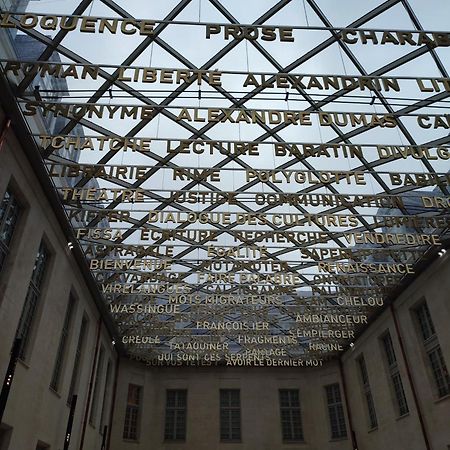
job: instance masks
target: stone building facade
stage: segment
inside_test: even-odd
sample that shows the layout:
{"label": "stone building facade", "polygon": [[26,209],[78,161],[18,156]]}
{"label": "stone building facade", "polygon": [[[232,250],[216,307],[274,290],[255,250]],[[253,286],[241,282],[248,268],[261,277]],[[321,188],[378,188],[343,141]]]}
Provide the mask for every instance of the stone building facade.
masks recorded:
{"label": "stone building facade", "polygon": [[[80,255],[68,246],[69,236],[58,206],[39,174],[43,171],[25,150],[30,143],[20,126],[15,123],[3,133],[0,170],[0,200],[14,209],[11,198],[15,198],[17,213],[9,216],[13,226],[5,248],[0,277],[0,375],[5,375],[14,338],[21,333],[27,337],[27,344],[19,361],[0,431],[0,450],[63,449],[72,394],[78,394],[69,449],[107,449],[116,450],[147,449],[234,449],[257,450],[293,449],[346,449],[373,450],[383,448],[442,450],[450,447],[450,381],[448,371],[450,360],[450,304],[448,300],[450,289],[450,258],[448,253],[436,258],[363,333],[340,359],[315,368],[150,367],[119,357],[110,325]],[[292,417],[300,418],[301,428],[286,425]],[[0,123],[7,123],[2,109]]]}

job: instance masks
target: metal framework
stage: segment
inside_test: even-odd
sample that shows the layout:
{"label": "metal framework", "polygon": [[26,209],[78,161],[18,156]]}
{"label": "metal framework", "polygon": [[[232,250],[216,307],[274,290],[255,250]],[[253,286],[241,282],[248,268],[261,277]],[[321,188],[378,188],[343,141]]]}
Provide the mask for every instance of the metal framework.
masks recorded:
{"label": "metal framework", "polygon": [[[75,136],[81,124],[84,136],[151,137],[156,145],[146,152],[84,151],[71,156],[48,145],[41,151],[48,164],[85,164],[138,166],[146,168],[145,176],[133,182],[119,177],[80,176],[73,185],[55,185],[55,189],[110,188],[141,190],[145,200],[135,204],[120,195],[112,201],[79,202],[61,197],[69,214],[75,209],[95,211],[126,211],[130,216],[118,227],[99,217],[90,218],[86,223],[71,223],[77,228],[121,228],[120,237],[112,241],[80,236],[80,245],[85,251],[93,244],[124,248],[143,244],[159,250],[173,246],[173,271],[177,282],[190,285],[192,294],[198,294],[202,306],[182,304],[180,317],[169,314],[113,314],[121,336],[147,335],[159,338],[157,345],[128,345],[129,354],[146,359],[184,351],[170,344],[198,340],[227,342],[229,349],[218,353],[221,358],[231,354],[253,354],[261,345],[244,341],[237,332],[219,334],[196,328],[195,322],[242,321],[269,323],[268,336],[298,336],[297,342],[286,347],[286,358],[327,358],[336,354],[336,348],[319,347],[329,342],[320,335],[307,336],[303,331],[313,329],[296,318],[311,311],[375,317],[383,307],[342,306],[337,299],[344,296],[379,297],[388,303],[407,277],[399,276],[388,286],[379,279],[370,283],[357,273],[339,277],[320,292],[318,277],[326,274],[317,269],[320,262],[375,263],[420,263],[430,245],[365,245],[345,240],[349,233],[385,232],[380,217],[449,217],[443,208],[426,209],[417,201],[423,196],[449,198],[447,184],[448,160],[377,156],[374,142],[385,145],[435,148],[450,143],[450,135],[444,128],[425,133],[413,119],[418,115],[440,115],[447,109],[450,91],[394,93],[375,90],[342,89],[331,92],[305,89],[295,83],[297,73],[314,75],[310,67],[328,67],[332,57],[338,61],[332,72],[351,77],[397,77],[408,82],[415,70],[429,77],[449,79],[440,50],[431,45],[412,47],[385,46],[382,53],[369,45],[349,45],[340,38],[342,29],[372,29],[371,23],[391,31],[393,21],[408,30],[424,31],[412,0],[393,0],[370,2],[377,5],[356,18],[350,6],[347,11],[331,11],[329,3],[318,0],[266,0],[267,10],[255,19],[250,2],[238,14],[246,19],[241,21],[226,3],[218,0],[180,0],[162,17],[154,17],[152,9],[139,11],[139,15],[158,20],[152,35],[138,39],[111,37],[111,45],[126,46],[127,57],[120,61],[113,50],[106,55],[99,50],[96,62],[83,55],[91,53],[70,32],[62,30],[49,34],[36,28],[20,30],[43,45],[37,62],[51,61],[55,51],[64,64],[86,65],[99,64],[100,82],[92,82],[88,90],[79,89],[81,80],[68,81],[66,93],[34,88],[36,73],[14,78],[6,72],[21,105],[32,100],[66,102],[115,105],[128,104],[154,107],[152,115],[140,121],[69,118],[52,135]],[[200,125],[176,117],[184,104],[192,108],[233,108],[246,111],[248,116],[263,103],[262,109],[309,112],[314,118],[321,112],[389,114],[395,118],[396,129],[367,126],[314,126],[306,130],[284,122],[275,126],[260,122],[251,126],[208,121]],[[259,40],[233,39],[217,50],[216,42],[201,43],[195,62],[188,57],[196,40],[186,32],[172,33],[188,17],[187,22],[216,22],[259,26],[282,22],[287,26],[312,28],[297,30],[305,44],[294,44],[298,56],[287,64],[283,45],[273,46]],[[285,74],[294,87],[285,90],[261,86],[241,90],[231,82],[209,87],[206,74],[200,87],[195,77],[178,85],[154,83],[155,88],[119,80],[122,67],[143,67],[150,56],[149,67],[175,67],[193,70],[223,70],[231,79],[243,73],[270,73],[268,84],[275,81],[276,74]],[[148,223],[148,211],[221,214],[297,215],[302,218],[295,225],[266,223],[244,226],[236,221],[228,223],[180,223],[171,230],[214,230],[214,242],[209,235],[202,240],[180,235],[173,239],[166,233],[145,244],[138,238],[142,230],[162,232],[170,227],[160,221]],[[254,200],[257,193],[320,196],[364,195],[403,198],[402,204],[389,210],[346,203],[330,207],[279,203],[259,205]],[[261,144],[260,158],[220,154],[196,156],[158,151],[159,142],[184,140],[230,142],[241,141]],[[299,171],[320,178],[321,171],[338,170],[364,173],[368,181],[364,186],[345,186],[342,177],[335,176],[331,182],[306,184],[300,188],[273,180],[246,179],[242,174],[256,170]],[[257,255],[254,263],[279,262],[282,274],[298,276],[296,286],[282,286],[250,277],[265,273],[255,265],[237,269],[232,263],[243,262],[234,256],[207,254],[211,244],[235,251],[253,248]],[[291,150],[296,142],[315,142],[315,150],[324,145],[364,146],[364,152],[352,158],[315,158],[311,156],[265,157],[276,142]],[[136,19],[135,15],[112,0],[82,0],[71,14]],[[280,304],[238,306],[232,304],[205,306],[206,297],[213,295],[217,286],[223,295],[247,297],[258,292],[279,295]],[[140,304],[168,305],[170,295],[166,292],[156,295],[105,293],[105,304]],[[204,179],[170,180],[167,174],[185,168],[218,169],[222,177],[219,184]],[[438,178],[437,186],[393,185],[389,173],[405,174],[422,172]],[[131,275],[142,276],[142,270],[135,269],[94,271],[94,277],[102,283],[124,283]],[[246,274],[243,282],[207,281],[197,273],[213,273],[212,262],[223,262],[224,273]],[[335,227],[321,223],[313,224],[306,219],[310,214],[324,218],[334,215],[357,217],[360,225]],[[445,247],[448,227],[421,228],[412,226],[395,229],[391,232],[438,236]],[[191,204],[176,200],[175,193],[217,193],[216,202]],[[281,233],[286,242],[267,245],[262,253],[265,237],[242,238],[242,231]],[[350,249],[353,256],[304,257],[300,250]],[[323,234],[302,245],[290,232],[302,230]],[[91,35],[98,45],[109,47],[105,36]],[[365,325],[340,325],[339,330],[361,330]],[[99,257],[117,259],[112,247]],[[159,273],[162,281],[170,272],[162,269],[143,273]],[[238,193],[231,205],[223,192]],[[352,338],[335,339],[345,349]],[[321,331],[333,330],[333,325],[320,325]],[[38,13],[39,4],[30,3],[29,8]],[[39,133],[33,132],[40,146]]]}

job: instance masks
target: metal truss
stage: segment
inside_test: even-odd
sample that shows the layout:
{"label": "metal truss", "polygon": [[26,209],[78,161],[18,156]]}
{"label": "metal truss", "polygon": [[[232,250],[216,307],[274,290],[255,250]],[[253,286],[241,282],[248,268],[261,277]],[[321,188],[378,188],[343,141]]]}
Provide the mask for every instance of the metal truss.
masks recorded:
{"label": "metal truss", "polygon": [[[236,49],[245,45],[248,59],[248,45],[273,68],[273,73],[285,73],[292,82],[295,70],[332,48],[340,52],[344,72],[356,76],[385,76],[425,55],[430,56],[441,77],[449,78],[445,66],[432,46],[424,45],[399,57],[389,58],[375,70],[367,70],[351,47],[339,38],[340,33],[320,7],[320,0],[305,0],[311,15],[329,31],[330,36],[286,66],[279,62],[278,55],[269,51],[258,41],[233,40],[213,54],[205,55],[205,62],[198,66],[166,41],[164,33],[172,21],[178,18],[195,0],[181,0],[155,28],[154,33],[141,41],[118,66],[132,66],[153,44],[178,61],[180,67],[195,70],[212,70]],[[212,140],[219,123],[208,122],[198,129],[186,121],[179,121],[171,109],[192,87],[193,77],[167,93],[161,103],[118,78],[119,67],[111,74],[102,68],[99,72],[103,84],[86,98],[86,103],[102,102],[109,94],[114,100],[117,90],[139,105],[153,106],[154,110],[152,117],[140,121],[124,133],[84,118],[77,120],[69,118],[56,135],[69,135],[78,124],[100,136],[139,137],[147,125],[162,118],[178,125],[189,134],[189,139]],[[296,240],[288,237],[289,246],[267,251],[267,260],[281,263],[292,260],[283,270],[299,276],[298,292],[284,291],[282,304],[250,308],[252,321],[266,321],[271,335],[289,336],[289,331],[303,328],[296,323],[296,315],[318,305],[316,296],[310,294],[317,285],[310,276],[299,272],[304,269],[317,270],[319,260],[301,262],[296,255],[301,247]],[[124,335],[158,332],[158,327],[167,326],[166,332],[161,334],[161,344],[156,349],[129,347],[130,354],[152,358],[161,353],[171,353],[169,344],[177,333],[182,338],[204,337],[214,339],[214,335],[194,329],[194,322],[215,321],[220,317],[227,321],[240,320],[245,309],[226,304],[196,312],[195,306],[187,305],[180,310],[188,318],[177,325],[169,315],[154,316],[150,320],[148,315],[115,315],[120,333]],[[148,170],[145,178],[130,183],[117,177],[94,181],[105,187],[105,181],[123,189],[142,189],[146,199],[153,202],[155,211],[196,212],[195,208],[175,202],[171,196],[165,196],[152,189],[152,178],[164,170],[183,168],[175,159],[176,153],[161,156],[152,150],[140,154],[148,158]],[[395,116],[400,144],[404,140],[411,146],[436,146],[450,143],[450,135],[419,143],[405,118],[414,113],[422,113],[448,99],[450,92],[440,92],[416,101],[412,99],[407,106],[396,109],[381,91],[372,91],[366,103]],[[178,284],[201,272],[208,272],[208,258],[200,255],[208,244],[209,238],[198,241],[185,236],[176,239],[186,246],[174,256],[179,273]],[[383,171],[396,161],[394,157],[369,160],[358,155],[356,166],[350,170],[368,173],[378,187],[372,195],[415,195],[416,186],[392,187],[383,178]],[[46,46],[38,61],[47,61],[55,52],[73,64],[93,64],[71,48],[67,31],[60,31],[51,38],[36,30],[22,30]],[[103,206],[101,212],[126,209],[131,213],[121,238],[113,242],[115,246],[132,245],[140,229],[159,231],[164,228],[161,224],[150,225],[125,204],[123,195]],[[359,28],[401,7],[417,31],[424,30],[408,0],[386,0],[353,22],[346,28]],[[348,99],[352,91],[340,90],[320,98],[295,85],[294,91],[307,106],[301,109],[312,113],[338,111],[337,102]],[[241,96],[220,86],[211,86],[222,101],[249,114],[250,103],[267,91],[266,87],[256,87]],[[351,145],[362,141],[373,128],[363,125],[346,132],[335,124],[328,129],[334,136],[323,143]],[[362,216],[357,206],[347,205],[321,209],[320,215],[341,213],[358,216],[362,225],[349,230],[355,232],[375,231],[381,226]],[[287,143],[282,134],[293,125],[284,123],[273,127],[260,122],[255,128],[261,133],[252,141],[259,142]],[[311,156],[292,157],[271,169],[278,171],[301,168],[317,175],[321,169]],[[250,195],[262,186],[262,192],[284,194],[283,190],[275,182],[254,180],[234,187],[235,191]],[[289,358],[315,357],[309,351],[311,345],[326,342],[320,337],[299,338],[298,344],[286,350]],[[335,231],[320,223],[313,230],[329,234],[326,241],[309,243],[347,249],[343,237],[347,231]],[[332,183],[312,185],[292,192],[296,194],[343,194],[337,178]],[[178,189],[167,188],[168,194],[173,190],[189,191],[201,190],[219,194],[222,190],[208,180],[191,180]],[[259,208],[240,199],[231,207],[243,213],[268,214],[279,211],[280,205],[269,205]],[[238,342],[234,333],[220,335],[221,340],[229,343],[230,353],[240,354],[260,348],[255,344]],[[295,0],[279,0],[252,24],[264,25],[290,5],[295,4]],[[36,92],[31,90],[34,76],[28,75],[14,86],[19,102],[36,97]],[[228,168],[231,163],[243,171],[254,168],[240,156],[230,155],[213,164],[214,169]],[[234,238],[239,228],[237,221],[230,224],[209,224],[219,239]],[[146,303],[150,298],[107,293],[105,303]],[[208,4],[229,23],[239,25],[239,21],[220,0],[209,0]],[[365,290],[349,279],[334,286],[340,295],[362,294]],[[99,0],[121,19],[136,19],[127,10],[112,0]],[[42,155],[47,161],[70,163],[50,146],[42,150]],[[192,293],[205,297],[211,293],[211,283],[203,282],[192,285]],[[375,317],[380,308],[341,308],[342,311]],[[430,215],[430,211],[414,211],[407,205],[397,211],[397,215],[425,217]],[[123,273],[107,273],[105,281],[121,283],[127,274],[140,274],[131,270]],[[338,306],[334,295],[323,296],[323,312],[332,311]],[[110,164],[118,152],[109,151],[98,155],[97,165]],[[395,248],[381,245],[390,261],[405,262],[404,256],[395,255]],[[244,240],[235,243],[235,248],[245,248],[251,245],[261,248],[262,239]],[[222,211],[226,203],[225,199],[200,210],[206,213]],[[306,207],[292,204],[284,210],[305,215],[312,212]],[[93,1],[84,0],[73,11],[74,16],[84,14]],[[292,226],[279,226],[269,223],[263,231],[284,232],[292,230]],[[372,288],[379,289],[386,303],[393,298],[378,281]],[[107,240],[80,240],[82,249],[89,244],[111,245]],[[438,176],[438,172],[426,158],[421,158],[426,172]],[[85,188],[92,181],[88,175],[77,180],[75,188]],[[407,262],[419,263],[426,247],[417,247],[422,254],[411,254]],[[240,285],[230,285],[223,292],[228,295],[240,295]],[[151,298],[155,304],[167,304],[169,295],[161,294]],[[152,242],[154,246],[171,246],[170,238],[162,237]],[[86,228],[102,227],[100,216],[86,224]],[[433,230],[444,240],[448,238],[448,228]],[[337,352],[330,350],[319,354],[324,359],[334,356]],[[448,188],[439,184],[439,195],[449,196]],[[354,262],[365,262],[367,257],[358,255],[356,247]],[[189,230],[189,224],[177,225],[174,230]],[[80,207],[76,202],[66,202],[67,209]],[[100,211],[95,205],[82,205],[87,210]],[[203,101],[201,87],[198,88],[199,102]],[[339,339],[344,348],[350,339]],[[258,270],[250,267],[248,273],[259,274]],[[302,294],[309,298],[298,302],[298,296]],[[413,232],[426,233],[423,229],[416,227]],[[442,212],[431,211],[432,215],[438,217]],[[231,258],[223,258],[230,264],[236,261]],[[199,167],[209,167],[207,159]],[[357,326],[355,331],[360,332],[365,326]],[[154,272],[164,276],[164,270]],[[343,56],[351,67],[346,67]]]}

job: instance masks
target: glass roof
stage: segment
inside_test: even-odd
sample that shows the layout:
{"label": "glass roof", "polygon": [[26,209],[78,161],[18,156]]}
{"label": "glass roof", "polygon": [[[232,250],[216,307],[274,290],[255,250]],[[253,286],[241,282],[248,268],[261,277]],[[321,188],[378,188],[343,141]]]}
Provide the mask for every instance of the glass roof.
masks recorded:
{"label": "glass roof", "polygon": [[345,8],[330,0],[250,0],[243,2],[192,0],[153,2],[136,0],[125,7],[112,0],[58,1],[2,1],[1,37],[10,40],[13,50],[2,58],[2,70],[12,86],[87,261],[128,353],[151,364],[203,364],[216,363],[254,365],[317,365],[343,351],[395,295],[430,249],[447,245],[449,217],[449,35],[447,31],[450,3],[438,0],[433,10],[419,0],[345,1]]}

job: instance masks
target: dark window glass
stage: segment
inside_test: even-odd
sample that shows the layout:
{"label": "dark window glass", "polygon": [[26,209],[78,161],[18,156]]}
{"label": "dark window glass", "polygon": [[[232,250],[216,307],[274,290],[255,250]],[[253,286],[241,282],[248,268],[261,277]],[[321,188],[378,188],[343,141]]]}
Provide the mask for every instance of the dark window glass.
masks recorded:
{"label": "dark window glass", "polygon": [[409,410],[401,378],[400,374],[397,372],[391,375],[393,386],[398,408],[399,416],[409,413]]}
{"label": "dark window glass", "polygon": [[73,370],[69,390],[67,402],[70,405],[72,401],[72,397],[75,393],[78,383],[78,378],[80,370],[80,366],[82,359],[82,354],[84,347],[85,337],[87,333],[88,321],[86,317],[83,317],[78,337],[77,346],[75,354]]}
{"label": "dark window glass", "polygon": [[16,334],[16,338],[21,338],[22,342],[20,348],[19,357],[23,360],[25,359],[32,329],[34,322],[41,293],[42,282],[47,265],[49,256],[48,250],[42,240],[36,257],[32,274],[28,290],[17,329]]}
{"label": "dark window glass", "polygon": [[240,391],[235,389],[222,389],[220,392],[220,439],[223,441],[232,441],[241,440],[241,420],[240,397]]}
{"label": "dark window glass", "polygon": [[450,378],[449,373],[447,369],[440,346],[437,346],[432,350],[428,352],[428,355],[430,362],[439,398],[450,394]]}
{"label": "dark window glass", "polygon": [[166,390],[166,406],[165,427],[164,438],[167,440],[185,440],[186,438],[187,403],[187,390]]}
{"label": "dark window glass", "polygon": [[36,450],[47,450],[51,447],[49,445],[41,443],[38,443],[36,447]]}
{"label": "dark window glass", "polygon": [[9,444],[11,439],[13,429],[3,424],[0,424],[0,450],[6,450],[9,448]]}
{"label": "dark window glass", "polygon": [[369,384],[369,382],[367,370],[365,363],[365,360],[362,358],[361,357],[358,361],[358,363],[360,368],[360,372],[363,385]]}
{"label": "dark window glass", "polygon": [[54,368],[50,385],[50,387],[56,391],[60,390],[59,389],[60,381],[65,357],[67,344],[74,308],[75,302],[74,298],[70,295],[68,305],[66,311],[65,317],[62,330],[55,362]]}
{"label": "dark window glass", "polygon": [[444,359],[440,345],[429,309],[426,302],[423,302],[415,311],[422,337],[424,349],[427,355],[434,383],[436,394],[440,398],[450,394],[450,378],[446,363]]}
{"label": "dark window glass", "polygon": [[392,341],[391,337],[389,333],[383,336],[382,341],[385,352],[386,358],[389,374],[392,384],[396,402],[397,411],[400,416],[407,414],[409,410],[402,382]]}
{"label": "dark window glass", "polygon": [[279,389],[280,412],[281,420],[282,437],[284,441],[303,441],[303,433],[301,417],[300,403],[299,390],[293,389]]}
{"label": "dark window glass", "polygon": [[416,313],[421,332],[423,340],[425,341],[435,335],[435,331],[429,309],[425,302],[416,309]]}
{"label": "dark window glass", "polygon": [[11,190],[7,189],[3,198],[0,204],[0,272],[2,268],[7,255],[9,252],[9,248],[13,233],[20,211],[20,205]]}
{"label": "dark window glass", "polygon": [[141,395],[142,388],[139,386],[133,384],[129,384],[128,389],[127,403],[126,408],[124,426],[123,435],[123,439],[134,440],[138,440],[138,429],[139,415]]}
{"label": "dark window glass", "polygon": [[343,438],[347,437],[347,434],[343,407],[340,390],[339,384],[336,383],[325,387],[327,400],[331,432],[331,439]]}
{"label": "dark window glass", "polygon": [[397,362],[395,353],[391,337],[389,333],[387,333],[383,338],[383,344],[388,364],[390,366],[396,365]]}
{"label": "dark window glass", "polygon": [[99,399],[100,391],[101,378],[103,373],[104,357],[104,350],[103,346],[100,350],[98,358],[96,374],[94,384],[94,388],[91,406],[90,414],[89,419],[89,423],[95,427]]}
{"label": "dark window glass", "polygon": [[372,395],[370,385],[369,378],[365,362],[364,357],[359,357],[358,362],[364,395],[366,403],[369,419],[369,425],[371,429],[376,428],[377,426],[377,418],[376,413],[375,406]]}
{"label": "dark window glass", "polygon": [[111,361],[108,361],[106,372],[104,390],[101,410],[100,419],[100,431],[101,433],[103,428],[107,423],[107,417],[106,410],[107,404],[110,394],[110,387],[112,371],[112,365]]}

